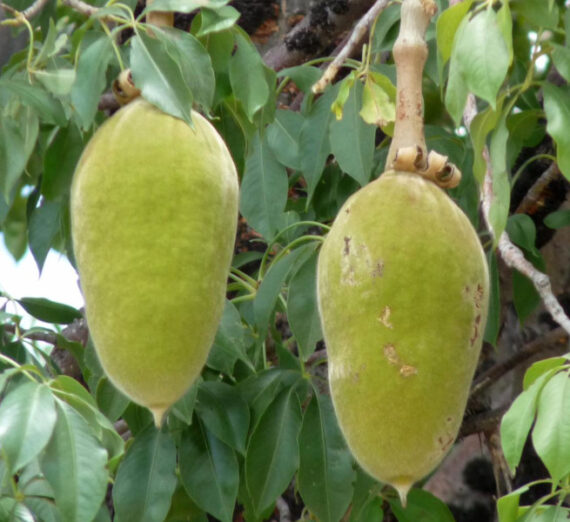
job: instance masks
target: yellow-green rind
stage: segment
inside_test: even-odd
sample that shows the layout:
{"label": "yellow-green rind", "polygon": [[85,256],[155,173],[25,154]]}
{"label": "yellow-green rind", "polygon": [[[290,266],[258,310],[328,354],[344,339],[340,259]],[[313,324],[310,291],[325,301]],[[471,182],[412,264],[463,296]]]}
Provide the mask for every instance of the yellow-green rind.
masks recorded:
{"label": "yellow-green rind", "polygon": [[233,252],[238,212],[238,180],[234,163],[223,141],[209,122],[196,112],[192,114],[194,130],[181,120],[163,113],[141,98],[116,112],[93,136],[79,161],[72,184],[71,199],[72,234],[90,333],[103,368],[115,386],[136,402],[151,409],[158,423],[167,408],[183,395],[201,371],[214,338],[223,308],[227,277]]}
{"label": "yellow-green rind", "polygon": [[488,306],[489,284],[486,260],[477,235],[467,217],[439,187],[415,174],[390,171],[354,194],[342,207],[323,245],[318,262],[318,302],[328,354],[330,388],[340,427],[353,454],[363,468],[378,480],[395,486],[404,502],[410,486],[434,469],[441,461],[457,436],[480,351]]}

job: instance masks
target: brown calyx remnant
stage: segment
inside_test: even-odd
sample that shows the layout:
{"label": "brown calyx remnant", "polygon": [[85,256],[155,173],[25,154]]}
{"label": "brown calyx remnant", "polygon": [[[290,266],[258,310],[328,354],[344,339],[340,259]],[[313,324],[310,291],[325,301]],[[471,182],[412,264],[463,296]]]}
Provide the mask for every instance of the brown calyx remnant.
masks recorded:
{"label": "brown calyx remnant", "polygon": [[457,167],[448,161],[447,157],[434,151],[427,152],[423,127],[423,110],[422,75],[428,52],[425,35],[430,20],[437,10],[434,0],[405,0],[402,5],[400,31],[393,49],[393,53],[397,74],[397,106],[394,134],[386,161],[385,170],[395,170],[416,173],[444,188],[451,188],[457,186],[461,178],[461,173]]}

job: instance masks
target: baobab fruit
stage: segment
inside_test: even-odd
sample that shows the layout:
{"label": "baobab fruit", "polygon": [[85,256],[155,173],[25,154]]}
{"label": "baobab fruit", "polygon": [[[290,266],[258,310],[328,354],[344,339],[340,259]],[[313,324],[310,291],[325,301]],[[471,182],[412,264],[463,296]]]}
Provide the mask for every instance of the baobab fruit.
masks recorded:
{"label": "baobab fruit", "polygon": [[86,307],[86,318],[95,348],[104,370],[116,387],[137,403],[150,409],[158,426],[167,409],[186,392],[201,371],[214,338],[224,305],[227,277],[233,253],[238,211],[238,178],[231,156],[222,139],[208,121],[196,112],[192,113],[193,128],[183,121],[162,112],[144,100],[139,98],[120,110],[101,126],[89,142],[76,168],[71,191],[71,219],[74,250]]}
{"label": "baobab fruit", "polygon": [[455,440],[461,423],[471,382],[479,356],[488,308],[489,285],[486,259],[477,235],[467,217],[436,184],[412,173],[388,171],[349,198],[340,211],[322,247],[318,263],[318,302],[328,354],[330,388],[339,425],[356,460],[373,477],[396,488],[404,504],[411,485],[428,474],[439,464]]}

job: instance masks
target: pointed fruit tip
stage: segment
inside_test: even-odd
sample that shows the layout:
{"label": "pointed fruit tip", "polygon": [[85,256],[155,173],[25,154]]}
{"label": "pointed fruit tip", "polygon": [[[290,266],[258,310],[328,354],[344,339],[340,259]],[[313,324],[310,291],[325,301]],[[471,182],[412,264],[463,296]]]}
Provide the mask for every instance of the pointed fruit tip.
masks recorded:
{"label": "pointed fruit tip", "polygon": [[149,408],[153,416],[155,425],[159,431],[161,427],[164,419],[165,414],[168,408],[164,407],[155,407],[153,408]]}
{"label": "pointed fruit tip", "polygon": [[392,484],[398,493],[402,506],[402,507],[406,508],[407,502],[407,495],[413,483],[410,481],[406,481],[402,480]]}

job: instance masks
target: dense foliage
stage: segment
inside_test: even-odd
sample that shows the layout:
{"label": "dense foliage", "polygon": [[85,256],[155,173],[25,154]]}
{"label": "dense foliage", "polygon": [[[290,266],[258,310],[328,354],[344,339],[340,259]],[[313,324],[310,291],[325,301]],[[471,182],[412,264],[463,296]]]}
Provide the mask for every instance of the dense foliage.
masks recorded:
{"label": "dense foliage", "polygon": [[[327,391],[326,358],[316,303],[315,280],[317,254],[327,228],[348,196],[383,172],[395,115],[395,69],[389,53],[398,32],[399,4],[390,4],[377,19],[360,59],[348,59],[343,76],[317,97],[310,90],[328,57],[276,71],[268,67],[247,33],[237,23],[240,13],[225,0],[156,0],[142,11],[134,0],[98,2],[88,17],[74,2],[49,1],[30,22],[17,14],[29,6],[25,0],[8,0],[7,18],[21,22],[16,31],[28,33],[28,47],[12,55],[0,74],[0,225],[5,244],[16,260],[30,248],[40,271],[51,248],[74,259],[69,230],[69,189],[76,162],[92,134],[115,108],[107,93],[120,71],[128,67],[142,96],[166,112],[190,122],[192,106],[209,116],[229,146],[241,178],[240,226],[223,317],[201,378],[172,409],[161,431],[154,427],[150,413],[121,395],[102,373],[79,310],[44,299],[0,295],[0,520],[61,522],[197,520],[261,520],[280,515],[329,521],[455,520],[445,504],[417,486],[404,510],[393,491],[374,481],[356,465],[341,436]],[[497,239],[505,229],[535,267],[546,269],[537,241],[537,228],[555,230],[570,225],[570,211],[556,207],[540,217],[515,211],[525,197],[518,181],[531,182],[553,164],[570,180],[570,10],[560,0],[465,1],[452,5],[440,0],[438,15],[428,30],[429,57],[423,74],[427,146],[448,156],[464,172],[460,186],[449,192],[479,231],[488,256],[493,291],[484,341],[494,347],[505,324],[497,245],[480,220],[481,189],[487,167],[483,153],[487,144],[492,174],[491,224]],[[535,485],[529,483],[497,500],[499,521],[563,520],[570,516],[564,500],[570,492],[570,388],[568,359],[563,355],[538,362],[526,372],[522,391],[501,422],[502,449],[510,469],[517,469],[528,436],[548,472],[549,493],[523,508],[520,496]],[[529,279],[512,272],[512,302],[522,325],[541,303]],[[152,9],[188,14],[190,29],[149,27],[143,17]],[[461,125],[468,92],[476,94],[478,113],[468,129]],[[43,322],[41,326],[21,328],[22,318],[28,315]]]}

